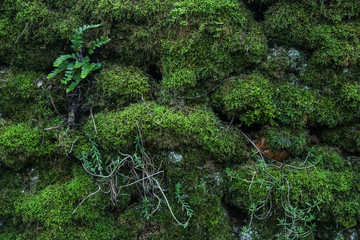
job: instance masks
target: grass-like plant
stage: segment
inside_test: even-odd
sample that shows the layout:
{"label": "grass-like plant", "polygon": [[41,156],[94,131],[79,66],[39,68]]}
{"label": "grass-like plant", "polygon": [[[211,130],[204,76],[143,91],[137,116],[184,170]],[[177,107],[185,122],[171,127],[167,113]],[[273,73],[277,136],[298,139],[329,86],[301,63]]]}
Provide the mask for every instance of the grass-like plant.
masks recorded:
{"label": "grass-like plant", "polygon": [[84,45],[84,41],[82,37],[82,33],[86,30],[99,27],[101,24],[95,25],[85,25],[76,29],[74,34],[71,40],[72,44],[71,47],[74,51],[74,53],[59,56],[55,61],[53,65],[56,68],[48,75],[48,79],[52,78],[65,70],[65,73],[61,83],[68,85],[67,92],[74,90],[76,86],[80,83],[82,79],[86,78],[89,74],[101,67],[101,63],[97,62],[91,62],[90,55],[94,54],[95,49],[109,42],[110,38],[102,36],[99,38]]}

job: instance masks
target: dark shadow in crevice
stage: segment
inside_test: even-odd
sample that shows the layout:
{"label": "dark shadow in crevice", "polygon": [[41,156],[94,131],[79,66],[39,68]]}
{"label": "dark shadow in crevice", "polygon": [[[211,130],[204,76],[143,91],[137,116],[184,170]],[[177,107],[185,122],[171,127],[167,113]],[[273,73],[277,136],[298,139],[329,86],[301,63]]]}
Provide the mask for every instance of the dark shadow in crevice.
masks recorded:
{"label": "dark shadow in crevice", "polygon": [[255,20],[259,22],[264,21],[265,19],[265,13],[267,10],[269,6],[268,4],[260,3],[256,1],[252,0],[251,1],[247,0],[244,1],[249,10],[253,13],[254,17]]}
{"label": "dark shadow in crevice", "polygon": [[147,73],[154,79],[158,82],[160,82],[162,80],[162,76],[159,66],[155,64],[150,64],[147,70]]}
{"label": "dark shadow in crevice", "polygon": [[232,224],[232,228],[235,233],[240,234],[242,230],[242,227],[246,226],[248,223],[248,215],[246,210],[241,209],[237,207],[224,202],[224,200],[222,203],[228,214],[231,222]]}

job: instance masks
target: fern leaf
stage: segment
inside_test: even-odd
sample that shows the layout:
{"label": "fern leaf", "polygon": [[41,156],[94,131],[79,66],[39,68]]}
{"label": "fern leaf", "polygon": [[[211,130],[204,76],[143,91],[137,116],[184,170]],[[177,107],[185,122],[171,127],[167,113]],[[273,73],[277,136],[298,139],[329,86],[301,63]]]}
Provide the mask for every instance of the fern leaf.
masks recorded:
{"label": "fern leaf", "polygon": [[70,41],[74,44],[71,45],[71,48],[75,51],[79,51],[79,50],[83,45],[83,40],[82,42],[80,35],[79,38],[75,38],[73,35],[73,39]]}
{"label": "fern leaf", "polygon": [[66,92],[69,92],[75,89],[75,88],[81,81],[82,80],[80,76],[80,72],[79,72],[75,73],[75,74],[73,78],[75,80],[72,82],[71,83],[66,90]]}
{"label": "fern leaf", "polygon": [[96,40],[92,42],[88,50],[88,52],[90,55],[94,53],[94,51],[96,48],[101,46],[109,42],[111,39],[107,37],[102,36],[102,37],[99,38],[101,39],[96,39]]}
{"label": "fern leaf", "polygon": [[73,63],[72,63],[68,64],[68,65],[65,72],[65,77],[60,81],[65,84],[66,84],[72,80],[74,73],[74,66],[75,64]]}
{"label": "fern leaf", "polygon": [[97,24],[95,25],[85,25],[81,28],[80,26],[79,30],[80,34],[84,31],[88,29],[100,27],[98,26],[101,26],[101,24]]}
{"label": "fern leaf", "polygon": [[74,68],[77,69],[81,67],[85,64],[88,64],[90,61],[90,59],[87,55],[84,59],[78,60],[75,62],[75,64]]}
{"label": "fern leaf", "polygon": [[68,54],[69,55],[62,55],[57,58],[54,63],[53,66],[56,67],[63,63],[64,61],[70,58],[72,58],[72,55]]}
{"label": "fern leaf", "polygon": [[85,64],[82,66],[81,77],[82,79],[89,75],[91,72],[96,70],[100,68],[101,66],[101,64],[99,63],[93,63],[89,64]]}
{"label": "fern leaf", "polygon": [[62,62],[59,66],[58,66],[49,74],[48,74],[47,78],[49,79],[54,77],[61,72],[66,69],[69,64],[69,62],[67,61]]}

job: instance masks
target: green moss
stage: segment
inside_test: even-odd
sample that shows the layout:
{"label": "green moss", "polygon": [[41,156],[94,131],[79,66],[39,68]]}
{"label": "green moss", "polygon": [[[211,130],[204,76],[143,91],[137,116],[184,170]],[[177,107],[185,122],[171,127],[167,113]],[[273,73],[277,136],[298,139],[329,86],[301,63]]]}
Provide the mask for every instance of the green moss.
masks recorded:
{"label": "green moss", "polygon": [[314,11],[313,6],[311,6],[294,1],[290,2],[285,1],[281,1],[273,5],[266,13],[266,18],[265,23],[267,35],[278,42],[315,50],[313,57],[316,63],[324,66],[328,66],[332,64],[339,66],[348,66],[358,63],[359,42],[358,38],[359,34],[357,22],[345,22],[334,24],[327,24],[317,15],[317,11]]}
{"label": "green moss", "polygon": [[289,84],[277,86],[275,95],[273,101],[275,102],[277,110],[277,117],[281,123],[294,126],[302,126],[306,125],[309,116],[313,114],[315,102],[315,98],[314,93],[310,90],[306,88],[295,83],[291,83]]}
{"label": "green moss", "polygon": [[[38,120],[47,118],[53,114],[52,109],[50,106],[50,98],[49,94],[44,88],[44,74],[38,72],[20,71],[17,69],[11,69],[11,73],[5,74],[4,79],[0,83],[0,93],[2,97],[0,99],[0,107],[2,116],[7,120],[20,121],[31,118]],[[40,84],[38,88],[37,84]]]}
{"label": "green moss", "polygon": [[221,79],[226,77],[236,69],[238,71],[246,65],[254,63],[259,63],[263,57],[266,50],[266,42],[261,29],[253,20],[243,4],[232,0],[217,2],[219,1],[191,1],[187,0],[176,3],[170,13],[172,16],[171,21],[177,30],[173,38],[170,34],[170,39],[162,41],[162,61],[163,83],[165,88],[179,92],[196,85],[198,81],[210,79]]}
{"label": "green moss", "polygon": [[121,105],[130,101],[138,101],[143,97],[149,94],[150,87],[148,77],[142,72],[138,69],[134,67],[116,66],[111,66],[109,70],[105,71],[98,76],[98,80],[97,87],[100,91],[101,96],[105,98],[109,104],[116,101],[117,105]]}
{"label": "green moss", "polygon": [[34,161],[39,161],[41,158],[54,152],[54,146],[50,144],[49,138],[44,138],[44,133],[40,130],[23,123],[19,123],[19,124],[6,127],[0,130],[0,149],[2,153],[0,157],[0,160],[3,165],[11,168],[18,169],[22,167],[27,163],[31,163]]}
{"label": "green moss", "polygon": [[276,115],[276,110],[269,81],[265,78],[257,74],[246,75],[229,79],[220,89],[221,99],[222,99],[225,111],[228,115],[237,117],[247,125],[250,125],[254,123],[262,123],[271,122]]}
{"label": "green moss", "polygon": [[360,117],[360,82],[354,82],[352,83],[347,83],[343,84],[341,90],[340,89],[341,95],[340,97],[345,105],[349,110],[348,112],[350,112],[356,117]]}
{"label": "green moss", "polygon": [[334,148],[327,146],[315,146],[308,149],[308,153],[314,160],[315,163],[316,161],[316,166],[321,168],[324,169],[332,171],[341,171],[341,170],[346,168],[348,164],[348,163]]}
{"label": "green moss", "polygon": [[114,227],[114,219],[110,216],[106,214],[109,202],[104,203],[102,198],[100,193],[86,200],[77,210],[73,215],[72,212],[85,197],[96,190],[96,186],[92,182],[87,174],[82,168],[74,167],[73,169],[74,173],[73,178],[68,182],[64,184],[58,184],[50,185],[36,194],[24,194],[15,202],[16,214],[21,215],[25,224],[29,227],[33,224],[38,224],[42,230],[36,233],[36,239],[113,239],[113,237],[118,235],[119,231]]}
{"label": "green moss", "polygon": [[[132,152],[133,141],[140,131],[144,141],[151,146],[156,146],[161,149],[172,149],[185,146],[202,147],[214,155],[215,158],[220,161],[228,160],[239,161],[244,155],[242,136],[235,128],[225,128],[211,111],[205,109],[183,110],[182,111],[167,107],[158,105],[150,102],[145,104],[135,104],[128,107],[121,111],[97,114],[94,118],[97,126],[99,145],[109,152],[116,150]],[[83,131],[91,133],[95,130],[91,119],[85,126]]]}
{"label": "green moss", "polygon": [[345,150],[345,151],[352,152],[360,152],[360,128],[359,124],[355,124],[353,125],[343,126],[330,130],[326,131],[323,135],[324,141],[333,146],[338,146]]}
{"label": "green moss", "polygon": [[290,152],[293,156],[297,156],[301,154],[306,148],[309,142],[309,138],[308,131],[304,129],[300,128],[280,127],[273,127],[271,128],[267,128],[263,133],[266,139],[266,144],[270,144],[270,149],[272,152],[276,152],[281,149],[285,149]]}
{"label": "green moss", "polygon": [[336,100],[335,96],[332,94],[322,94],[317,91],[316,95],[316,101],[314,105],[314,110],[313,114],[309,116],[309,124],[316,126],[323,126],[334,127],[337,125],[348,122],[353,120],[353,116],[347,112],[344,112],[343,106],[339,104]]}
{"label": "green moss", "polygon": [[[358,218],[360,207],[357,202],[359,191],[357,184],[358,178],[357,173],[353,171],[348,167],[342,168],[342,172],[337,172],[335,163],[341,161],[339,156],[333,154],[325,154],[320,156],[322,149],[307,158],[306,167],[317,162],[321,165],[315,167],[301,168],[297,169],[289,166],[280,168],[268,165],[263,171],[255,165],[250,163],[235,169],[227,169],[229,189],[227,198],[230,203],[242,209],[249,209],[252,203],[258,206],[263,206],[263,210],[267,211],[269,206],[273,211],[274,215],[270,217],[268,221],[284,218],[284,209],[290,205],[298,210],[303,209],[307,209],[307,217],[313,215],[317,221],[329,223],[331,221],[335,229],[337,222],[344,229],[354,226]],[[325,170],[321,166],[328,168],[330,165],[334,170]],[[304,224],[304,219],[298,219],[298,224]],[[329,166],[325,165],[329,162]],[[320,230],[321,226],[317,229]]]}

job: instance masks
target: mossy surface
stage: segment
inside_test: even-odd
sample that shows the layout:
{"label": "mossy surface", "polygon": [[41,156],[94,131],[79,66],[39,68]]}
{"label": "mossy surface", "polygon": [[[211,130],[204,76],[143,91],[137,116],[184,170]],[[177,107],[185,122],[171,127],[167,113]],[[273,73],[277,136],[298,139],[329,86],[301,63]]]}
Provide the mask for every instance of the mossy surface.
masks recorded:
{"label": "mossy surface", "polygon": [[[0,8],[0,239],[280,239],[333,239],[337,236],[347,237],[351,231],[358,231],[360,218],[359,160],[360,148],[360,61],[360,2],[356,0],[293,0],[202,0],[113,0],[17,1],[3,0]],[[72,53],[73,31],[86,24],[101,24],[83,35],[83,47],[77,52],[87,57],[86,47],[102,36],[112,38],[109,43],[100,47],[90,56],[93,63],[100,63],[102,67],[85,78],[71,91],[66,92],[66,85],[61,83],[62,73],[53,78],[47,78],[57,56]],[[287,156],[273,158],[277,154]]]}

